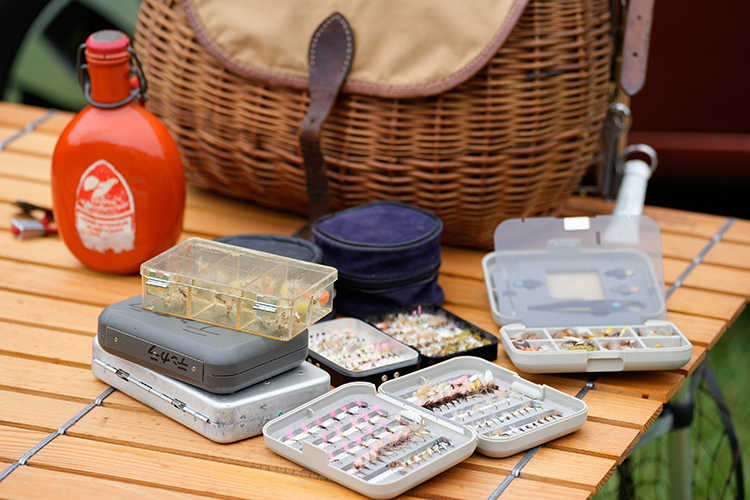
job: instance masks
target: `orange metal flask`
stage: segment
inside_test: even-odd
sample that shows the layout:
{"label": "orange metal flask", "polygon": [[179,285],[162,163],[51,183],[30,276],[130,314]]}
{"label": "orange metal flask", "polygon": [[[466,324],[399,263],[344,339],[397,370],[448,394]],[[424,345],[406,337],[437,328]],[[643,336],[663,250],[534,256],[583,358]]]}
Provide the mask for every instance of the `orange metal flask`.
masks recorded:
{"label": "orange metal flask", "polygon": [[185,185],[183,169],[177,146],[165,126],[138,102],[144,95],[146,84],[138,64],[133,68],[139,83],[134,89],[131,85],[131,56],[130,41],[123,32],[109,30],[93,33],[85,43],[86,65],[80,66],[79,77],[90,105],[76,115],[59,138],[52,159],[52,183],[53,211],[62,239],[74,255],[86,266],[99,271],[121,274],[136,273],[140,264],[174,245],[181,234],[185,199]]}

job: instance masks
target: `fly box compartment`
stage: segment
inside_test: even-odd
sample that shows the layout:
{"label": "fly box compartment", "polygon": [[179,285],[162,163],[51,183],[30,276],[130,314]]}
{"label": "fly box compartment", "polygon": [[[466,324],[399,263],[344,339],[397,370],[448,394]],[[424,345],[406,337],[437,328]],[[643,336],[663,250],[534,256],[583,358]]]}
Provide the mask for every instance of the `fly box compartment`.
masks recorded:
{"label": "fly box compartment", "polygon": [[419,351],[421,360],[419,366],[423,368],[460,355],[467,355],[479,357],[492,361],[496,359],[498,338],[438,306],[427,304],[419,304],[397,309],[368,317],[367,321],[388,335]]}
{"label": "fly box compartment", "polygon": [[265,443],[274,452],[353,490],[369,497],[379,499],[393,498],[469,457],[476,448],[476,434],[472,428],[459,426],[423,411],[419,411],[399,400],[377,393],[374,385],[364,382],[353,382],[342,386],[295,409],[266,424],[263,429]]}
{"label": "fly box compartment", "polygon": [[648,320],[643,325],[575,327],[528,328],[519,324],[505,325],[501,330],[501,337],[505,348],[514,364],[520,369],[530,373],[541,372],[582,372],[663,369],[679,369],[692,357],[692,346],[673,323],[657,320]]}
{"label": "fly box compartment", "polygon": [[199,238],[190,238],[141,265],[143,307],[149,309],[282,340],[290,340],[332,310],[333,284],[338,275],[334,268]]}
{"label": "fly box compartment", "polygon": [[312,363],[326,370],[331,376],[332,385],[336,386],[355,381],[370,382],[377,385],[384,381],[417,370],[420,361],[418,352],[386,335],[375,327],[356,318],[341,318],[319,323],[309,328],[309,358]]}
{"label": "fly box compartment", "polygon": [[171,315],[147,310],[142,307],[140,295],[106,307],[99,316],[98,335],[101,348],[110,353],[211,392],[221,394],[231,393],[293,368],[304,361],[308,352],[308,335],[298,335],[287,342],[245,333],[235,330]]}
{"label": "fly box compartment", "polygon": [[305,362],[293,369],[232,394],[220,395],[208,392],[108,353],[99,346],[98,338],[94,338],[92,372],[97,378],[209,439],[221,443],[235,442],[261,433],[263,425],[279,415],[329,391],[330,387],[330,378],[326,372]]}
{"label": "fly box compartment", "polygon": [[583,401],[545,385],[541,386],[527,381],[511,371],[479,358],[467,356],[461,356],[384,383],[379,387],[379,392],[406,402],[413,407],[475,430],[478,436],[477,451],[491,457],[506,457],[576,431],[585,423],[587,416],[587,406]]}
{"label": "fly box compartment", "polygon": [[600,216],[559,219],[547,218],[505,221],[498,226],[495,235],[495,251],[485,256],[482,265],[493,317],[501,326],[500,337],[507,354],[518,368],[531,373],[588,372],[667,369],[680,368],[692,357],[692,345],[674,324],[663,321],[667,313],[664,289],[660,232],[656,222],[645,216]]}

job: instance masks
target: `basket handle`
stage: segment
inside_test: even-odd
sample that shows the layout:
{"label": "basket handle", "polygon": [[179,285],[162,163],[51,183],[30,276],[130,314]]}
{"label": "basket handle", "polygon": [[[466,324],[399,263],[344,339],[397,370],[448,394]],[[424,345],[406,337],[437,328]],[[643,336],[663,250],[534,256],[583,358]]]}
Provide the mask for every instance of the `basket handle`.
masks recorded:
{"label": "basket handle", "polygon": [[354,52],[354,40],[350,26],[343,16],[335,12],[321,24],[313,35],[309,49],[309,105],[307,113],[301,123],[299,136],[301,149],[307,180],[309,220],[310,226],[318,218],[329,213],[331,208],[326,171],[326,165],[320,145],[320,134],[322,126],[329,114],[351,66]]}

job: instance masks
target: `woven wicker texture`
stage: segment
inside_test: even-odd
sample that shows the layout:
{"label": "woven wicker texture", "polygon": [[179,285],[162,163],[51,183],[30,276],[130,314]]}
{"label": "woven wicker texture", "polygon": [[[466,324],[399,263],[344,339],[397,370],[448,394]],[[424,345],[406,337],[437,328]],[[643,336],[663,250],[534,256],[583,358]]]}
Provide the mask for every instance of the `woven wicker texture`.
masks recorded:
{"label": "woven wicker texture", "polygon": [[[404,100],[342,94],[324,127],[322,139],[333,208],[337,210],[383,198],[411,203],[436,213],[444,221],[444,243],[492,248],[494,228],[505,218],[556,215],[597,156],[602,121],[606,113],[613,47],[610,25],[609,0],[531,0],[514,30],[490,63],[467,82],[439,96]],[[248,81],[224,69],[197,41],[178,2],[173,0],[143,0],[134,41],[150,85],[149,108],[162,119],[179,143],[188,183],[271,207],[306,214],[307,194],[297,133],[308,104],[307,92]]]}

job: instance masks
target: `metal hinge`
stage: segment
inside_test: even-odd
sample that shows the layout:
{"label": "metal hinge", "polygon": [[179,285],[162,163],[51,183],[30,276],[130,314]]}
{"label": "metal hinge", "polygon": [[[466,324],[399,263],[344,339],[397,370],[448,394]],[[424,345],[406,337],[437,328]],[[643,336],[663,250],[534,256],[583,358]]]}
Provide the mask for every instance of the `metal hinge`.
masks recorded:
{"label": "metal hinge", "polygon": [[170,281],[152,277],[148,279],[147,278],[146,285],[149,286],[153,286],[166,289],[168,288]]}
{"label": "metal hinge", "polygon": [[254,311],[255,310],[271,313],[275,313],[278,309],[278,306],[276,305],[260,302],[256,302],[253,307]]}
{"label": "metal hinge", "polygon": [[207,424],[211,423],[209,418],[190,408],[183,402],[178,399],[172,397],[135,378],[128,373],[94,357],[94,362],[102,367],[106,370],[116,375],[120,378],[156,396],[180,410]]}

